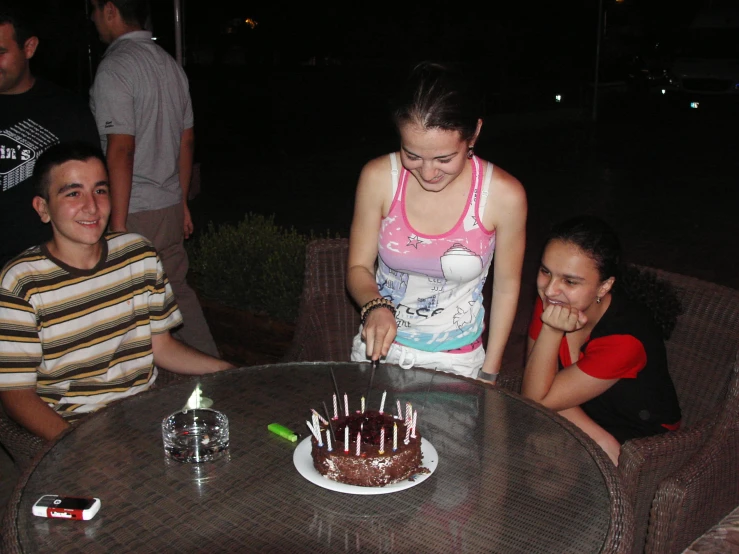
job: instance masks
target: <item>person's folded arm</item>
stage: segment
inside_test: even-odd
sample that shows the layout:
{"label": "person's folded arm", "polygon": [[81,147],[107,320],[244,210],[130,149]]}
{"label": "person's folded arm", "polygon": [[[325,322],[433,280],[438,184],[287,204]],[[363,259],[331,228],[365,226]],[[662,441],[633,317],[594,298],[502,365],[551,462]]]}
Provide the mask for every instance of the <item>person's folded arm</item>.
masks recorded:
{"label": "person's folded arm", "polygon": [[[592,376],[582,371],[576,363],[558,372],[558,362],[559,350],[565,334],[582,330],[588,321],[587,315],[570,305],[548,305],[541,314],[541,328],[536,339],[529,338],[527,362],[525,367],[522,386],[522,395],[534,400],[551,409],[558,411],[575,407],[601,394],[617,382],[618,378],[601,378]],[[601,366],[612,363],[610,353],[600,351],[601,374],[613,376],[618,374],[612,370]]]}
{"label": "person's folded arm", "polygon": [[46,440],[52,440],[71,425],[38,396],[34,388],[16,390],[0,391],[0,400],[7,415],[30,432]]}
{"label": "person's folded arm", "polygon": [[536,340],[528,338],[527,357],[522,381],[521,394],[526,397],[539,402],[548,394],[558,369],[558,351],[564,332],[543,326]]}
{"label": "person's folded arm", "polygon": [[552,410],[559,411],[576,407],[600,395],[616,383],[620,379],[603,379],[586,374],[575,363],[559,371],[557,369],[558,350],[563,336],[562,332],[544,325],[536,341],[530,347],[522,384],[522,395],[536,401]]}
{"label": "person's folded arm", "polygon": [[556,411],[581,429],[602,448],[614,464],[617,465],[621,447],[616,439],[587,415],[579,405],[601,394],[616,383],[619,379],[599,379],[586,374],[575,364],[558,372],[558,350],[564,333],[544,325],[535,341],[529,337],[527,362],[522,387],[522,395],[532,399],[549,408]]}
{"label": "person's folded arm", "polygon": [[234,368],[232,364],[224,360],[212,357],[177,340],[168,332],[152,334],[152,345],[154,361],[157,366],[175,373],[193,375],[211,373]]}

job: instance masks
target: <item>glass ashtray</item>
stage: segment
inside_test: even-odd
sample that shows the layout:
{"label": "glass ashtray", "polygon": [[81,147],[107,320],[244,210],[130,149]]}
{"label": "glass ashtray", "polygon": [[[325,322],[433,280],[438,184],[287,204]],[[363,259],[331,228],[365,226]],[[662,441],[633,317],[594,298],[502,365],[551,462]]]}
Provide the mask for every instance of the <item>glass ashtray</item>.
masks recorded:
{"label": "glass ashtray", "polygon": [[228,452],[229,444],[229,426],[227,417],[222,413],[212,409],[197,408],[179,411],[167,416],[162,423],[162,433],[165,455],[169,459],[184,463],[197,463],[214,461],[221,458]]}

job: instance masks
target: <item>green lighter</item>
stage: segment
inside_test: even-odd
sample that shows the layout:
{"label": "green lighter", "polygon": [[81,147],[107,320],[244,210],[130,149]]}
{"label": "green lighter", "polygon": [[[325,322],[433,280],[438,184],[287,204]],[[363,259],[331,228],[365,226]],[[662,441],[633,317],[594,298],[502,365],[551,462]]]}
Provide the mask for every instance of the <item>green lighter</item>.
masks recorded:
{"label": "green lighter", "polygon": [[296,442],[298,438],[296,434],[289,429],[281,425],[276,423],[268,424],[268,429],[272,432],[292,442]]}

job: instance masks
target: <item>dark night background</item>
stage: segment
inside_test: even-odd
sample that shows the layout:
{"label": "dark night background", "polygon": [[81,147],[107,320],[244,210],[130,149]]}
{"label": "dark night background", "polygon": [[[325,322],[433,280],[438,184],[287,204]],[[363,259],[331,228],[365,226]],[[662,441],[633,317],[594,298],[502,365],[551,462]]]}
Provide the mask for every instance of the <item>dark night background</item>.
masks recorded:
{"label": "dark night background", "polygon": [[[599,1],[443,2],[436,0],[358,4],[334,1],[315,3],[181,0],[184,18],[184,60],[195,108],[197,145],[196,158],[201,167],[202,191],[191,205],[196,226],[240,220],[247,211],[275,215],[278,223],[305,231],[348,233],[357,176],[365,161],[397,148],[397,137],[389,121],[388,99],[414,63],[424,59],[459,61],[480,80],[486,94],[485,125],[476,151],[521,179],[529,197],[529,241],[535,249],[546,228],[569,212],[588,212],[607,218],[620,231],[632,260],[739,287],[739,280],[730,258],[705,248],[739,232],[729,206],[737,206],[736,106],[739,95],[730,95],[728,111],[711,97],[697,110],[672,109],[640,76],[657,45],[688,25],[701,10],[736,6],[727,0],[604,0],[596,124],[593,120],[594,86]],[[36,0],[44,20],[34,71],[84,95],[103,49],[86,14],[85,0]],[[174,54],[173,0],[152,0],[152,31],[162,46]]]}
{"label": "dark night background", "polygon": [[[536,86],[540,82],[556,82],[572,87],[593,81],[598,15],[598,0],[569,0],[565,2],[468,2],[456,4],[445,1],[372,2],[371,6],[332,1],[318,3],[264,2],[264,6],[240,1],[205,2],[198,0],[181,0],[184,25],[185,62],[187,67],[224,65],[236,73],[243,71],[268,71],[299,66],[313,59],[319,64],[400,66],[405,70],[410,64],[425,59],[453,60],[477,66],[491,88],[501,91],[512,87]],[[699,10],[719,4],[718,0],[603,0],[605,26],[601,50],[602,78],[622,78],[624,62],[672,30],[688,24]],[[41,25],[42,44],[34,69],[71,88],[83,91],[89,86],[89,76],[103,50],[86,16],[85,0],[35,0],[44,15]],[[161,45],[174,54],[173,1],[152,0],[152,28]],[[247,18],[257,23],[254,28],[245,23]]]}

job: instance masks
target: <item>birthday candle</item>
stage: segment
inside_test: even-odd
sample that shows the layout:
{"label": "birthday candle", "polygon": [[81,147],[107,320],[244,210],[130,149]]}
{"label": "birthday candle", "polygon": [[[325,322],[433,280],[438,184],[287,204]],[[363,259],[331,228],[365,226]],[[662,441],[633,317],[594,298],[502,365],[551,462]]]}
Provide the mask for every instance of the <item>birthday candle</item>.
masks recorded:
{"label": "birthday candle", "polygon": [[416,438],[416,433],[417,417],[418,413],[416,409],[413,414],[412,427],[412,431],[411,436],[412,438]]}
{"label": "birthday candle", "polygon": [[398,434],[397,423],[394,423],[393,434],[393,451],[397,451],[397,436]]}
{"label": "birthday candle", "polygon": [[315,430],[316,437],[318,442],[318,446],[321,447],[323,446],[321,438],[321,430],[320,426],[317,412],[313,411],[312,418],[313,427]]}
{"label": "birthday candle", "polygon": [[349,407],[348,400],[348,396],[345,392],[344,399],[344,404],[345,412],[345,416],[348,416],[349,414]]}
{"label": "birthday candle", "polygon": [[363,395],[361,398],[361,413],[364,413],[365,411],[365,398]]}
{"label": "birthday candle", "polygon": [[357,437],[356,452],[356,456],[360,456],[361,442],[361,434],[362,433],[358,432]]}
{"label": "birthday candle", "polygon": [[410,426],[411,425],[412,415],[412,407],[410,402],[406,402],[406,413],[404,422],[406,426]]}
{"label": "birthday candle", "polygon": [[316,439],[317,437],[318,446],[321,447],[323,446],[320,426],[318,420],[318,415],[314,410],[313,419],[313,428],[315,429]]}
{"label": "birthday candle", "polygon": [[349,431],[348,427],[349,426],[345,427],[344,439],[345,449],[344,447],[344,452],[348,452],[349,450]]}
{"label": "birthday candle", "polygon": [[396,404],[398,413],[397,419],[402,419],[402,414],[400,401],[398,400],[396,400]]}
{"label": "birthday candle", "polygon": [[312,412],[314,416],[314,418],[317,417],[317,419],[321,421],[324,425],[328,425],[328,421],[319,414],[315,409],[311,409]]}
{"label": "birthday candle", "polygon": [[379,413],[382,414],[384,409],[384,406],[386,398],[386,391],[384,391],[382,396],[380,408]]}
{"label": "birthday candle", "polygon": [[332,445],[330,432],[328,432],[326,433],[327,443],[327,449],[330,453],[332,450]]}
{"label": "birthday candle", "polygon": [[406,446],[409,442],[411,430],[411,426],[409,424],[406,428],[406,433],[405,435],[404,444],[406,444]]}
{"label": "birthday candle", "polygon": [[320,431],[318,427],[314,427],[309,421],[306,421],[306,423],[313,435],[316,439],[318,443],[319,446],[322,446]]}
{"label": "birthday candle", "polygon": [[336,394],[333,394],[333,403],[334,415],[333,419],[335,420],[338,419],[338,413],[337,398]]}
{"label": "birthday candle", "polygon": [[384,454],[385,434],[385,428],[383,427],[381,428],[380,441],[380,446],[379,453],[380,455]]}

